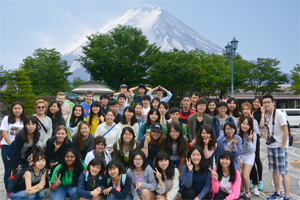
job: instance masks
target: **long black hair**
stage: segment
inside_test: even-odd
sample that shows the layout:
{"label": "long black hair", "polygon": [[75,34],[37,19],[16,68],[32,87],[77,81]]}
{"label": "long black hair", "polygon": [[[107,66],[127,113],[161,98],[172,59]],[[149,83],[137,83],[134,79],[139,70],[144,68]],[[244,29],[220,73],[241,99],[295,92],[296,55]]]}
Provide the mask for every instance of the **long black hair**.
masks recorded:
{"label": "long black hair", "polygon": [[168,110],[166,114],[165,115],[165,119],[168,120],[170,119],[169,110],[168,111],[169,107],[168,104],[166,102],[162,101],[161,100],[158,106],[158,110],[160,106],[163,105],[164,106],[166,110]]}
{"label": "long black hair", "polygon": [[134,131],[131,127],[123,127],[120,138],[121,141],[121,145],[125,144],[124,143],[124,141],[123,137],[126,131],[126,130],[131,133],[133,137],[131,141],[129,142],[131,143],[135,140],[135,136]]}
{"label": "long black hair", "polygon": [[[84,110],[82,106],[77,104],[77,105],[74,106],[72,112],[70,120],[70,123],[69,123],[71,127],[76,127],[78,124],[79,123],[82,121],[84,121]],[[76,122],[75,121],[76,115],[75,117],[74,112],[77,107],[80,107],[82,111],[82,115],[80,116]]]}
{"label": "long black hair", "polygon": [[22,141],[24,142],[28,142],[26,143],[30,142],[28,140],[28,131],[26,127],[26,124],[30,124],[30,122],[34,124],[36,124],[36,129],[35,129],[33,134],[34,134],[33,138],[34,144],[38,142],[40,136],[39,131],[41,127],[40,127],[37,117],[33,116],[29,116],[25,119],[24,123],[24,127],[22,131]]}
{"label": "long black hair", "polygon": [[226,122],[223,127],[223,131],[225,136],[226,136],[226,131],[225,133],[226,126],[230,126],[229,127],[234,129],[235,130],[234,135],[237,133],[237,128],[234,122],[229,122],[231,121],[227,122]]}
{"label": "long black hair", "polygon": [[217,141],[216,137],[211,126],[212,125],[206,124],[205,124],[201,126],[195,138],[196,138],[196,144],[200,146],[202,148],[204,148],[204,143],[203,139],[201,135],[203,131],[204,129],[208,135],[209,133],[210,135],[210,139],[211,139],[208,144],[208,149],[211,150],[215,148]]}
{"label": "long black hair", "polygon": [[26,116],[25,113],[24,107],[22,103],[22,102],[19,101],[15,101],[11,106],[10,111],[8,117],[8,123],[13,124],[16,122],[15,116],[13,112],[13,107],[16,105],[20,105],[22,108],[22,112],[20,116],[20,121],[24,124]]}
{"label": "long black hair", "polygon": [[208,99],[207,109],[206,107],[205,113],[208,114],[211,112],[208,107],[209,107],[210,102],[211,103],[214,103],[215,105],[216,106],[214,112],[213,110],[213,114],[215,117],[218,113],[217,106],[217,102],[214,100],[210,99],[209,101]]}
{"label": "long black hair", "polygon": [[133,126],[137,121],[136,117],[135,116],[135,109],[133,107],[129,106],[127,106],[124,110],[123,117],[121,123],[123,124],[127,124],[125,113],[127,111],[128,109],[128,111],[133,113],[133,117],[131,119],[130,125]]}
{"label": "long black hair", "polygon": [[[154,165],[154,169],[156,168],[162,176],[161,177],[162,181],[165,181],[165,178],[162,172],[162,170],[159,166],[158,162],[162,160],[167,160],[169,161],[169,165],[166,170],[166,179],[169,180],[173,178],[175,171],[173,170],[175,170],[173,165],[172,164],[170,160],[170,157],[168,153],[164,151],[159,151],[156,156],[155,159]],[[157,180],[158,183],[158,180],[155,175],[155,179]]]}
{"label": "long black hair", "polygon": [[72,186],[77,186],[79,177],[81,173],[83,170],[83,166],[80,160],[80,158],[76,150],[72,148],[66,150],[61,158],[61,168],[59,170],[58,174],[61,174],[61,177],[64,177],[65,175],[69,176],[70,174],[69,169],[68,171],[68,166],[65,161],[65,157],[68,152],[70,152],[74,154],[75,156],[75,160],[73,172],[72,182]]}
{"label": "long black hair", "polygon": [[92,120],[95,113],[93,112],[92,108],[95,107],[99,107],[100,109],[98,115],[98,124],[100,124],[101,123],[100,118],[100,116],[103,116],[105,119],[105,115],[102,109],[101,104],[99,101],[93,101],[90,108],[89,121],[88,123],[90,124],[88,125],[92,125]]}
{"label": "long black hair", "polygon": [[[201,155],[201,159],[199,164],[200,166],[200,172],[202,173],[206,173],[210,170],[208,170],[209,165],[207,163],[205,158],[204,153],[201,147],[197,145],[192,146],[189,150],[187,155],[187,159],[190,159],[191,158],[191,154],[196,150],[199,151],[200,155]],[[194,167],[193,166],[193,170],[195,170],[195,167],[193,162],[191,160],[191,164],[192,163]]]}
{"label": "long black hair", "polygon": [[[48,107],[46,115],[51,118],[52,122],[54,120],[60,120],[62,117],[62,112],[60,103],[56,101],[53,101],[53,103],[52,101]],[[53,115],[50,111],[50,107],[55,103],[56,103],[59,109],[55,115],[55,118],[53,118]]]}
{"label": "long black hair", "polygon": [[168,129],[168,130],[165,136],[165,148],[166,152],[170,154],[171,156],[173,153],[172,144],[172,140],[173,140],[170,135],[170,132],[172,127],[177,131],[179,132],[179,135],[177,139],[177,154],[180,155],[181,155],[181,153],[185,151],[184,146],[184,134],[181,125],[178,123],[172,123],[167,125]]}
{"label": "long black hair", "polygon": [[[234,97],[231,97],[227,99],[227,104],[228,104],[233,101],[234,101],[234,102],[236,105],[236,107],[233,111],[233,117],[239,118],[238,117],[240,116],[239,109],[239,105],[237,101]],[[230,111],[228,106],[228,108],[226,113],[228,116]]]}
{"label": "long black hair", "polygon": [[218,179],[220,182],[223,176],[222,164],[221,166],[220,162],[220,158],[221,159],[225,158],[230,159],[229,172],[230,170],[230,177],[229,181],[233,183],[234,181],[235,183],[236,177],[236,172],[234,164],[234,160],[233,156],[231,152],[227,150],[224,150],[220,155],[219,157],[217,169],[218,177]]}
{"label": "long black hair", "polygon": [[[248,123],[250,127],[248,131],[247,130],[247,134],[250,134],[252,130],[253,133],[253,121],[251,117],[249,116],[245,116],[241,121],[241,125],[245,120],[248,120]],[[244,142],[243,135],[244,133],[241,127],[242,125],[240,127],[239,134],[240,138],[241,137],[243,141],[242,143]]]}
{"label": "long black hair", "polygon": [[160,113],[158,109],[156,108],[151,108],[147,116],[147,121],[146,119],[145,125],[149,126],[150,124],[151,126],[151,122],[150,115],[152,115],[155,111],[158,116],[157,120],[155,122],[161,123],[160,122]]}

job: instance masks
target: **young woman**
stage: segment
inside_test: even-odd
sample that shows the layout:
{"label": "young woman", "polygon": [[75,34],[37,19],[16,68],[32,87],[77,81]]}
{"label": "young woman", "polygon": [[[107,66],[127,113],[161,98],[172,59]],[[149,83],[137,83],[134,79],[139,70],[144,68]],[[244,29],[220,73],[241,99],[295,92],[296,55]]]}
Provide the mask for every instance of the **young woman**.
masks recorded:
{"label": "young woman", "polygon": [[79,177],[82,171],[87,170],[86,165],[81,162],[78,153],[73,148],[66,150],[61,161],[61,164],[58,164],[55,168],[51,177],[51,185],[50,190],[51,188],[50,195],[51,199],[60,200],[64,200],[66,196],[72,199],[78,199],[77,192],[76,194]]}
{"label": "young woman", "polygon": [[168,125],[168,130],[165,136],[164,137],[163,135],[161,151],[166,151],[170,156],[171,163],[177,168],[178,168],[181,175],[182,167],[183,167],[188,149],[188,140],[186,136],[184,134],[180,124],[178,123],[172,123]]}
{"label": "young woman", "polygon": [[55,136],[55,131],[57,127],[61,125],[65,125],[66,124],[65,120],[62,115],[61,105],[57,101],[53,101],[48,107],[47,113],[46,115],[51,119],[52,123],[52,136]]}
{"label": "young woman", "polygon": [[154,97],[152,100],[151,105],[152,109],[153,108],[159,109],[158,108],[160,102],[160,99],[158,97]]}
{"label": "young woman", "polygon": [[212,118],[218,114],[218,112],[216,108],[217,106],[217,102],[214,100],[208,100],[208,104],[207,108],[205,112],[207,114]]}
{"label": "young woman", "polygon": [[90,112],[91,113],[87,116],[86,121],[87,121],[90,128],[90,134],[91,132],[94,136],[96,131],[96,130],[98,126],[99,125],[103,123],[105,119],[105,115],[102,109],[101,105],[99,101],[93,101],[91,105]]}
{"label": "young woman", "polygon": [[138,138],[139,140],[146,134],[150,133],[151,125],[155,123],[156,122],[160,123],[160,114],[158,109],[156,108],[151,108],[147,116],[147,119],[145,123],[143,123],[140,129],[139,137]]}
{"label": "young woman", "polygon": [[158,106],[158,107],[160,114],[161,118],[160,116],[160,122],[164,127],[167,123],[167,119],[168,120],[170,119],[169,112],[169,108],[167,103],[163,101],[161,101]]}
{"label": "young woman", "polygon": [[[3,161],[4,167],[4,180],[5,188],[7,191],[8,183],[8,179],[10,175],[11,171],[10,165],[7,159],[7,151],[9,146],[15,139],[16,134],[20,131],[22,130],[24,121],[26,117],[23,104],[19,101],[15,101],[11,106],[10,110],[9,115],[4,117],[1,124],[2,135],[3,137],[1,141],[1,156]],[[9,193],[7,193],[7,197],[9,197]]]}
{"label": "young woman", "polygon": [[122,167],[120,163],[116,160],[111,160],[108,164],[106,168],[106,174],[102,179],[102,180],[100,184],[102,187],[102,193],[106,196],[106,200],[130,200],[130,196],[129,193],[131,185],[131,180],[129,176],[122,173]]}
{"label": "young woman", "polygon": [[61,125],[57,127],[55,131],[55,136],[48,139],[46,144],[45,155],[47,159],[47,163],[49,168],[55,167],[60,161],[65,151],[70,148],[73,148],[73,144],[71,140],[69,138],[68,140],[67,132],[67,128],[63,125]]}
{"label": "young woman", "polygon": [[24,175],[17,180],[17,182],[13,189],[13,191],[11,194],[11,200],[30,199],[34,199],[41,200],[44,198],[45,194],[43,190],[46,183],[47,170],[46,167],[46,159],[45,155],[41,152],[37,152],[33,157],[33,164],[32,166],[25,169],[25,171]]}
{"label": "young woman", "polygon": [[95,133],[95,137],[99,136],[103,136],[106,140],[106,145],[105,149],[110,152],[111,155],[113,151],[113,145],[120,137],[122,130],[115,122],[114,124],[115,115],[113,111],[112,110],[108,110],[106,115],[105,117],[106,121],[98,126],[97,129]]}
{"label": "young woman", "polygon": [[40,135],[39,132],[39,127],[40,129],[39,123],[36,117],[34,116],[30,116],[25,119],[24,124],[24,128],[19,132],[17,134],[14,141],[10,144],[7,150],[7,157],[10,164],[11,169],[15,172],[15,170],[19,171],[22,167],[22,166],[26,166],[28,167],[30,162],[32,161],[33,154],[33,150],[39,140]]}
{"label": "young woman", "polygon": [[234,161],[235,169],[240,170],[240,167],[238,159],[241,151],[242,151],[242,140],[240,136],[236,135],[237,131],[237,130],[236,126],[234,122],[226,122],[223,128],[224,134],[217,139],[217,148],[215,152],[215,156],[216,166],[218,166],[219,157],[221,153],[225,150],[231,151],[233,155]]}
{"label": "young woman", "polygon": [[90,132],[89,133],[90,129],[88,125],[88,122],[84,121],[83,121],[79,124],[78,131],[72,138],[74,149],[76,149],[80,154],[81,160],[84,160],[88,152],[90,152],[93,148],[94,147],[93,144],[95,139],[94,134],[93,136]]}
{"label": "young woman", "polygon": [[239,105],[237,101],[234,97],[231,97],[227,99],[228,109],[226,113],[228,115],[234,119],[236,121],[237,121],[240,115],[239,110]]}
{"label": "young woman", "polygon": [[[259,191],[257,190],[261,190],[263,189],[262,174],[262,164],[260,158],[260,134],[258,134],[257,137],[256,147],[255,156],[255,160],[256,168],[254,164],[250,174],[250,180],[251,178],[250,184],[250,188],[251,190],[254,185],[254,193],[255,195],[259,195]],[[262,105],[262,100],[260,96],[254,98],[253,103],[254,112],[253,114],[254,118],[258,123],[260,128],[264,127],[264,122],[265,110],[263,106]],[[257,177],[257,173],[258,175],[258,180]],[[252,180],[253,181],[253,185],[252,183]],[[257,171],[256,169],[257,166]]]}
{"label": "young woman", "polygon": [[156,155],[160,150],[161,148],[162,140],[163,128],[161,124],[156,122],[157,123],[152,124],[150,133],[142,137],[140,141],[140,145],[141,149],[144,153],[147,159],[147,163],[152,167],[154,163],[153,162]]}
{"label": "young woman", "polygon": [[193,140],[200,129],[201,126],[205,124],[212,125],[212,120],[209,115],[205,113],[205,112],[207,105],[207,101],[204,99],[199,99],[196,104],[197,112],[189,117],[188,121],[188,125],[189,129],[188,128],[189,135],[188,133],[189,141],[191,141]]}
{"label": "young woman", "polygon": [[97,136],[94,141],[94,149],[87,154],[85,158],[85,165],[88,165],[92,159],[97,158],[103,160],[104,166],[105,167],[108,163],[112,159],[110,154],[108,150],[105,149],[107,145],[106,144],[106,139],[102,136]]}
{"label": "young woman", "polygon": [[126,168],[130,167],[129,166],[129,159],[135,150],[140,150],[140,145],[138,141],[134,139],[135,137],[133,129],[130,127],[124,127],[122,131],[120,139],[119,139],[115,142],[113,146],[114,156],[114,160],[120,161],[122,169],[122,173],[126,174]]}
{"label": "young woman", "polygon": [[241,124],[241,120],[246,116],[250,116],[252,118],[253,124],[253,131],[255,134],[259,134],[259,130],[258,123],[256,119],[254,119],[253,112],[254,114],[253,109],[252,105],[248,102],[246,102],[242,104],[240,118],[239,116],[238,123],[238,128],[240,128]]}
{"label": "young woman", "polygon": [[40,135],[38,143],[36,145],[38,150],[42,152],[44,152],[44,148],[45,150],[47,140],[52,136],[52,121],[49,117],[45,115],[45,112],[47,108],[47,102],[42,99],[40,99],[36,101],[35,106],[36,114],[32,115],[36,117],[41,127],[39,131]]}
{"label": "young woman", "polygon": [[207,125],[202,125],[199,131],[196,136],[193,140],[191,146],[197,145],[201,147],[204,153],[205,158],[209,166],[212,166],[213,164],[212,160],[212,156],[215,151],[217,147],[217,141],[215,136],[213,132],[213,130],[211,126],[206,124]]}
{"label": "young woman", "polygon": [[179,188],[179,172],[177,168],[176,168],[171,164],[170,157],[165,151],[160,151],[156,156],[154,165],[155,169],[155,170],[152,171],[155,173],[155,177],[157,182],[156,195],[156,200],[177,200],[178,198],[177,196]]}
{"label": "young woman", "polygon": [[137,122],[139,126],[139,129],[142,125],[146,120],[145,114],[143,112],[143,107],[142,103],[137,102],[135,105],[135,116],[137,120]]}
{"label": "young woman", "polygon": [[182,171],[182,175],[180,180],[181,184],[180,193],[181,193],[183,198],[186,199],[202,200],[206,196],[208,200],[208,193],[211,186],[211,173],[205,159],[204,160],[204,155],[203,151],[200,146],[196,145],[192,146],[188,153],[186,160],[186,166],[185,164]]}
{"label": "young woman", "polygon": [[213,170],[210,169],[212,173],[212,177],[211,175],[213,198],[215,200],[223,199],[230,200],[234,200],[239,198],[240,191],[241,179],[239,171],[235,169],[234,160],[233,156],[231,152],[227,150],[225,150],[220,154],[217,167]]}
{"label": "young woman", "polygon": [[157,184],[155,178],[153,171],[150,165],[147,164],[146,157],[142,150],[138,150],[133,153],[131,158],[130,159],[129,169],[127,170],[127,174],[131,179],[131,187],[130,192],[133,198],[133,200],[150,200],[155,199],[155,196],[154,192],[156,189]]}
{"label": "young woman", "polygon": [[71,116],[69,114],[66,118],[66,126],[68,130],[68,137],[71,138],[78,132],[78,127],[80,123],[80,122],[84,121],[84,110],[82,106],[80,105],[75,105],[73,108]]}
{"label": "young woman", "polygon": [[87,167],[87,171],[84,171],[80,174],[78,183],[77,192],[78,197],[80,197],[80,200],[86,200],[88,199],[95,200],[106,199],[102,196],[100,196],[102,189],[100,183],[105,171],[104,164],[103,160],[99,158],[93,158],[89,163]]}
{"label": "young woman", "polygon": [[245,116],[241,121],[241,125],[240,129],[239,134],[243,141],[242,147],[242,151],[240,153],[240,160],[239,158],[240,166],[240,173],[242,178],[240,198],[246,199],[247,200],[251,199],[250,186],[250,178],[249,178],[251,170],[255,160],[255,156],[256,144],[257,136],[253,131],[253,121],[251,117],[249,116]]}
{"label": "young woman", "polygon": [[135,139],[139,140],[138,139],[139,135],[139,126],[136,119],[135,114],[135,109],[133,107],[129,106],[127,106],[124,111],[123,117],[121,122],[118,124],[122,130],[124,126],[125,127],[131,127],[134,131]]}

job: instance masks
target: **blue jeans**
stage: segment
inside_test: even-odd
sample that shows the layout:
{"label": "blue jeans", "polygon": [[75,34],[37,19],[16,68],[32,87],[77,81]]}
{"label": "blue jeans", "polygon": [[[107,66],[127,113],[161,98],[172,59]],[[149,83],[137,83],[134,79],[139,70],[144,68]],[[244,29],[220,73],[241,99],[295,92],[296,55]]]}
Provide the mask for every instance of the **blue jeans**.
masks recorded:
{"label": "blue jeans", "polygon": [[60,186],[54,191],[50,191],[50,195],[51,199],[56,200],[64,200],[66,196],[67,197],[70,197],[70,199],[75,200],[80,198],[77,195],[76,190],[77,192],[77,187],[69,186]]}
{"label": "blue jeans", "polygon": [[180,167],[180,160],[176,160],[176,161],[171,160],[171,162],[178,170]]}
{"label": "blue jeans", "polygon": [[[118,200],[114,197],[109,195],[110,196],[106,196],[106,200]],[[130,196],[128,195],[125,200],[130,200]]]}
{"label": "blue jeans", "polygon": [[11,196],[11,200],[35,200],[35,199],[39,200],[43,200],[43,199],[45,195],[45,194],[43,190],[35,194],[28,195],[26,192],[26,190],[23,190],[16,193],[13,193],[12,191]]}
{"label": "blue jeans", "polygon": [[5,188],[7,191],[8,184],[8,180],[10,176],[11,172],[11,168],[8,160],[7,159],[7,153],[6,153],[9,146],[10,145],[2,145],[1,148],[1,154],[4,166],[4,178]]}

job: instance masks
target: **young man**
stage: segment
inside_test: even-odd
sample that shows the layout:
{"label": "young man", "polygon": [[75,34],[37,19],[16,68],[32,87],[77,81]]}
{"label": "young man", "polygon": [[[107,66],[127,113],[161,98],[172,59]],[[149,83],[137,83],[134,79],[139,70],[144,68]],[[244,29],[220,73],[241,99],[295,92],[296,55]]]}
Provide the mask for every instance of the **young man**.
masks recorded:
{"label": "young man", "polygon": [[196,104],[198,100],[199,98],[200,100],[200,93],[196,91],[194,92],[193,92],[191,97],[191,101],[192,105],[191,103],[191,109],[195,111],[197,111]]}
{"label": "young man", "polygon": [[[129,91],[132,97],[133,96],[134,96],[133,99],[135,101],[135,105],[137,103],[142,103],[142,98],[145,94],[146,90],[146,88],[144,84],[140,84],[139,86],[135,87],[129,89]],[[138,93],[138,95],[136,94],[134,94],[134,92],[137,88],[138,90],[139,95]]]}
{"label": "young man", "polygon": [[[186,126],[184,123],[179,122],[180,110],[180,109],[176,107],[172,107],[174,108],[171,108],[169,112],[170,112],[171,121],[170,124],[173,123],[178,123],[182,124],[183,133],[187,136],[188,134]],[[167,132],[168,128],[167,129],[167,124],[166,124],[163,129],[163,134],[164,136]]]}
{"label": "young man", "polygon": [[118,95],[117,100],[119,104],[119,108],[118,113],[121,115],[123,115],[123,113],[125,109],[127,106],[125,106],[126,98],[125,94],[122,93]]}
{"label": "young man", "polygon": [[73,108],[75,105],[74,103],[68,100],[66,100],[66,97],[64,92],[58,92],[57,94],[56,101],[58,101],[59,102],[61,106],[62,112],[64,118],[65,120],[68,115],[71,115]]}
{"label": "young man", "polygon": [[[266,140],[271,143],[267,144],[268,150],[268,155],[269,171],[273,171],[273,180],[275,187],[275,193],[271,196],[266,199],[282,199],[282,194],[280,191],[280,177],[282,175],[285,194],[284,200],[289,200],[290,186],[290,178],[288,174],[288,162],[289,164],[288,155],[289,140],[288,136],[289,134],[287,124],[286,117],[283,112],[277,111],[274,107],[275,103],[272,95],[268,94],[262,97],[263,106],[265,109],[266,114],[265,118],[269,130],[269,134],[265,134],[270,138]],[[270,140],[271,137],[273,137],[273,141]],[[262,118],[264,116],[262,112]]]}
{"label": "young man", "polygon": [[234,122],[233,118],[227,115],[226,112],[228,108],[228,106],[226,102],[218,102],[217,107],[217,111],[218,109],[219,114],[212,118],[212,126],[214,133],[216,137],[217,138],[222,135],[224,135],[223,126],[224,126],[226,122]]}
{"label": "young man", "polygon": [[113,94],[114,98],[115,99],[117,100],[118,99],[118,95],[120,94],[124,94],[125,95],[125,99],[124,106],[126,107],[131,105],[131,101],[134,96],[135,95],[130,93],[127,91],[127,87],[128,88],[126,84],[121,84],[120,88],[120,92],[119,93],[115,93]]}
{"label": "young man", "polygon": [[[154,88],[154,89],[148,88],[146,88],[150,91],[147,92],[147,95],[149,95],[151,99],[150,99],[152,103],[153,97],[152,98],[152,93],[154,90],[158,91],[156,93],[156,95],[160,100],[161,101],[167,102],[171,99],[172,95],[172,93],[161,86],[160,85]],[[168,94],[166,95],[168,96],[163,98],[163,92],[164,91]]]}
{"label": "young man", "polygon": [[143,110],[143,112],[146,116],[150,110],[150,105],[149,107],[150,103],[150,96],[148,95],[144,95],[142,98]]}
{"label": "young man", "polygon": [[115,114],[115,118],[114,122],[117,124],[121,121],[123,116],[118,113],[119,108],[119,104],[117,100],[113,100],[109,103],[109,107]]}
{"label": "young man", "polygon": [[180,116],[179,121],[185,124],[188,130],[188,120],[191,115],[197,112],[195,111],[190,109],[190,107],[189,107],[191,103],[191,97],[188,95],[184,95],[181,101],[181,102],[183,106],[183,107],[180,111]]}
{"label": "young man", "polygon": [[89,114],[90,112],[90,108],[93,100],[94,94],[92,91],[88,90],[87,92],[86,90],[85,97],[85,101],[82,103],[81,104],[83,107],[84,111],[84,115],[85,119]]}
{"label": "young man", "polygon": [[109,98],[107,94],[102,94],[100,97],[101,106],[104,113],[106,116],[107,111],[109,110],[108,103]]}

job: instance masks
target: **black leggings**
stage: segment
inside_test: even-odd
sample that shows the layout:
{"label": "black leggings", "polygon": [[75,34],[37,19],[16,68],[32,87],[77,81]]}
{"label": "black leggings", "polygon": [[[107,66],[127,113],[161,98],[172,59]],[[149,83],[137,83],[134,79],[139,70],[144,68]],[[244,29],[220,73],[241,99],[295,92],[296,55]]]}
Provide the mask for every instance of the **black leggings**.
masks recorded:
{"label": "black leggings", "polygon": [[[195,193],[194,189],[190,188],[184,188],[182,192],[181,191],[181,195],[182,199],[187,200],[194,200],[195,198],[196,197],[200,194],[196,192]],[[206,196],[202,199],[204,200],[208,200],[211,199],[207,196],[210,194],[206,194]]]}
{"label": "black leggings", "polygon": [[[255,161],[257,168],[256,170],[255,163],[253,166],[250,174],[250,178],[253,182],[253,185],[258,185],[258,181],[261,181],[262,179],[262,164],[260,158],[260,137],[257,138],[257,139],[255,155]],[[257,173],[258,175],[258,177],[257,177]],[[260,179],[256,179],[258,178],[259,178]]]}
{"label": "black leggings", "polygon": [[212,199],[217,200],[222,200],[226,199],[226,198],[229,194],[221,190],[219,190],[218,193],[214,194],[214,198]]}

